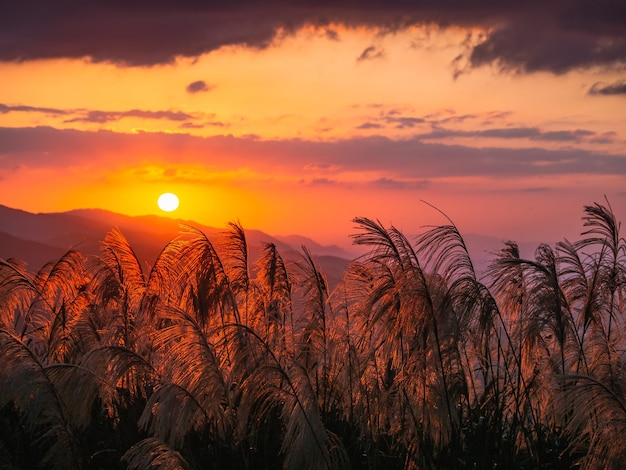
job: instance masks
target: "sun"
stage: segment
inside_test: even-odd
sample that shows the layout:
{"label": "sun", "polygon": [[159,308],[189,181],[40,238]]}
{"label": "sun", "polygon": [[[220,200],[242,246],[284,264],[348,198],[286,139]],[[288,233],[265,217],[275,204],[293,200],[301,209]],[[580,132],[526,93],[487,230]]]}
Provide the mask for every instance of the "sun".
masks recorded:
{"label": "sun", "polygon": [[158,199],[158,205],[161,210],[167,212],[171,212],[177,209],[179,205],[179,199],[175,194],[171,193],[163,193]]}

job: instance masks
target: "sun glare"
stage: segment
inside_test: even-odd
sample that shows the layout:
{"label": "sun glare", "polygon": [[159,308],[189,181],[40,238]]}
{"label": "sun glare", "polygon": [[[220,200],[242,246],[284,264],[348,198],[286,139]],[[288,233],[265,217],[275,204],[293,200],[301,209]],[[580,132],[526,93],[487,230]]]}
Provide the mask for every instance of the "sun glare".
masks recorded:
{"label": "sun glare", "polygon": [[158,205],[161,210],[167,212],[171,212],[177,209],[179,205],[179,199],[175,194],[171,193],[163,193],[158,199]]}

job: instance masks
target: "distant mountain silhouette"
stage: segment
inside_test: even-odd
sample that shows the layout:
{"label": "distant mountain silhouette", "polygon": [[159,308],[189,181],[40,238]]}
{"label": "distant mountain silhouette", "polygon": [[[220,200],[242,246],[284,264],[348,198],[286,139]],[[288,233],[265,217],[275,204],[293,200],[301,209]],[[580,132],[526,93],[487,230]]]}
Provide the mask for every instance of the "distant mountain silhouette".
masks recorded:
{"label": "distant mountain silhouette", "polygon": [[[26,263],[29,271],[35,272],[48,262],[57,260],[70,249],[75,248],[87,254],[97,254],[102,241],[110,230],[116,227],[123,233],[146,268],[150,266],[167,243],[181,234],[181,225],[188,225],[200,230],[214,242],[227,228],[210,227],[191,221],[150,215],[133,217],[99,209],[82,209],[59,213],[32,213],[0,205],[0,259],[17,259]],[[336,245],[324,246],[303,235],[273,236],[261,231],[244,227],[252,264],[256,260],[264,243],[274,243],[286,262],[301,260],[302,245],[309,250],[326,275],[331,286],[336,285],[351,260],[357,257],[358,248],[352,253]],[[482,274],[488,263],[503,246],[504,239],[476,234],[463,234],[478,274]],[[533,257],[538,242],[519,242],[522,257]]]}
{"label": "distant mountain silhouette", "polygon": [[318,256],[333,256],[343,258],[354,258],[358,250],[348,251],[336,245],[322,245],[307,237],[299,235],[290,235],[286,236],[273,236],[277,239],[293,247],[305,246],[313,253]]}
{"label": "distant mountain silhouette", "polygon": [[[17,259],[25,262],[29,271],[35,272],[48,262],[57,260],[72,247],[87,254],[97,254],[102,241],[110,230],[117,227],[127,239],[140,260],[146,267],[150,267],[166,244],[181,234],[181,225],[188,225],[200,230],[213,241],[228,230],[205,226],[192,221],[180,220],[152,215],[133,217],[99,209],[82,209],[59,213],[32,213],[0,205],[0,259]],[[299,260],[302,246],[306,246],[327,276],[330,285],[336,285],[354,255],[336,246],[324,246],[304,236],[274,237],[261,231],[244,227],[251,261],[255,261],[264,243],[274,243],[286,262]]]}
{"label": "distant mountain silhouette", "polygon": [[[504,246],[506,239],[477,234],[462,234],[466,245],[472,259],[476,271],[480,278],[484,272],[489,263]],[[520,252],[520,257],[528,259],[534,259],[535,251],[540,242],[528,241],[524,241],[512,240],[517,242]],[[552,244],[554,242],[547,241],[545,242]]]}
{"label": "distant mountain silhouette", "polygon": [[7,260],[17,260],[25,262],[30,266],[41,266],[50,260],[57,259],[64,253],[61,248],[37,242],[16,237],[4,232],[0,232],[0,258]]}

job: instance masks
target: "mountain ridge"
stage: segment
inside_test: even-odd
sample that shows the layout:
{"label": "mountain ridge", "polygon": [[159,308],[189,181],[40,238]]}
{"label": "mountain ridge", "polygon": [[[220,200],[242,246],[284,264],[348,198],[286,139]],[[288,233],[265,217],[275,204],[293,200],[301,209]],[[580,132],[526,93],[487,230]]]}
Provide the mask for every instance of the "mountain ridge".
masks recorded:
{"label": "mountain ridge", "polygon": [[[0,205],[0,259],[20,260],[26,263],[28,270],[37,271],[47,263],[56,261],[70,249],[76,249],[87,254],[97,254],[105,237],[116,226],[128,241],[142,264],[147,267],[151,266],[165,246],[171,241],[182,234],[181,225],[189,225],[201,231],[213,242],[228,231],[228,227],[221,229],[179,219],[172,219],[155,215],[129,216],[101,209],[78,209],[65,212],[47,213],[33,213]],[[244,229],[252,266],[266,243],[273,243],[287,262],[299,261],[302,244],[307,247],[326,274],[329,284],[334,285],[339,281],[353,256],[341,248],[322,245],[306,237],[298,236],[298,241],[304,242],[296,247],[288,243],[285,238],[275,237],[256,229]]]}
{"label": "mountain ridge", "polygon": [[[89,254],[98,254],[102,242],[109,231],[117,227],[127,239],[143,264],[149,267],[164,247],[172,240],[181,235],[183,226],[188,225],[201,231],[214,242],[228,231],[228,227],[222,228],[211,227],[192,221],[152,215],[129,216],[102,209],[76,209],[64,212],[34,213],[6,206],[0,204],[0,259],[20,259],[27,263],[29,270],[37,270],[48,262],[57,260],[70,249],[77,249]],[[336,245],[323,245],[308,237],[300,235],[270,235],[260,230],[244,228],[251,259],[256,260],[265,243],[273,243],[282,256],[292,261],[300,259],[303,246],[309,250],[321,267],[330,269],[327,276],[335,281],[339,279],[338,269],[347,268],[350,261],[357,258],[363,247],[357,248],[352,252]],[[505,240],[497,237],[478,234],[466,234],[464,238],[477,272],[482,273],[489,262],[502,247]],[[519,242],[522,257],[532,257],[539,242]]]}

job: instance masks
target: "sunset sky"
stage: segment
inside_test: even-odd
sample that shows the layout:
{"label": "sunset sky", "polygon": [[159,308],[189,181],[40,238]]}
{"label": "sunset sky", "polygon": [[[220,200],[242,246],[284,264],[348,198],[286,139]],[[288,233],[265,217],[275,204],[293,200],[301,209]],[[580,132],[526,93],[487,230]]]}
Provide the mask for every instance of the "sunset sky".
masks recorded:
{"label": "sunset sky", "polygon": [[[619,218],[626,221],[626,3],[610,0],[530,1],[526,2],[434,0],[358,1],[91,1],[73,0],[50,2],[32,0],[5,5],[0,18],[0,204],[35,212],[56,212],[79,208],[100,208],[131,215],[155,213],[221,227],[233,220],[275,235],[301,233],[324,243],[348,244],[355,216],[373,217],[411,233],[444,220],[427,202],[439,208],[456,222],[462,233],[479,233],[508,239],[553,241],[579,236],[583,205],[609,200]],[[180,197],[180,209],[167,215],[155,203],[162,192],[174,192]]]}

